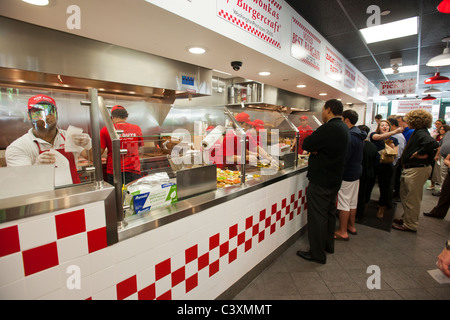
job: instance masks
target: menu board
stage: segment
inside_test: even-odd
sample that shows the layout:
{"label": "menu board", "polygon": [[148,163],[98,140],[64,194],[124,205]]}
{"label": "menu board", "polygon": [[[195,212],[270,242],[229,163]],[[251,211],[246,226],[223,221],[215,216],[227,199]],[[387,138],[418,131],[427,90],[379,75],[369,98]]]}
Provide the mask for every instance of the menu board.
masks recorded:
{"label": "menu board", "polygon": [[397,113],[401,114],[405,114],[412,110],[419,109],[423,109],[431,113],[432,111],[432,102],[419,100],[407,100],[403,101],[398,101]]}
{"label": "menu board", "polygon": [[339,83],[341,83],[341,82],[343,78],[343,59],[332,49],[327,46],[326,47],[325,72],[326,76],[327,76]]}
{"label": "menu board", "polygon": [[300,61],[320,72],[321,70],[321,44],[322,42],[317,35],[315,30],[306,26],[306,23],[298,15],[298,18],[292,16],[291,31],[292,29],[291,40],[291,56]]}
{"label": "menu board", "polygon": [[260,0],[256,1],[252,0],[217,0],[217,15],[221,18],[231,23],[237,27],[248,32],[266,42],[279,49],[281,49],[281,23],[280,19],[282,7],[283,7],[281,3],[273,0]]}
{"label": "menu board", "polygon": [[357,92],[358,93],[365,96],[367,95],[368,86],[367,79],[360,74],[358,74],[357,77],[357,86],[356,90]]}

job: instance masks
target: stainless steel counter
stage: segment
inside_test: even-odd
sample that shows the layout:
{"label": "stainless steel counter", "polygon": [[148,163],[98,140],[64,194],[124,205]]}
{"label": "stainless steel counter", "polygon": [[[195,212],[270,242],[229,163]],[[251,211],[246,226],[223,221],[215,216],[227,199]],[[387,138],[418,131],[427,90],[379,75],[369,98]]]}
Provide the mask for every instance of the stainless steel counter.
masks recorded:
{"label": "stainless steel counter", "polygon": [[158,208],[146,213],[133,216],[127,218],[128,223],[126,227],[119,229],[118,233],[119,241],[130,238],[142,233],[202,211],[248,193],[301,173],[307,171],[307,165],[296,169],[291,168],[278,171],[277,174],[268,176],[261,175],[259,179],[253,179],[246,181],[245,185],[239,185],[222,188],[193,197],[162,208]]}

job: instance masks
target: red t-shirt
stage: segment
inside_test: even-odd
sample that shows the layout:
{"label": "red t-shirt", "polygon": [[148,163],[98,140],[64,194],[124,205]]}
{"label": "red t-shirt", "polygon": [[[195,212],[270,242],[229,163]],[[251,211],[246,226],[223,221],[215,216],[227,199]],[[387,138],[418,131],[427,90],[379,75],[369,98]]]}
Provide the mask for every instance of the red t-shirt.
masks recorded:
{"label": "red t-shirt", "polygon": [[[227,165],[232,165],[232,163],[227,163],[226,156],[241,155],[241,147],[239,139],[233,130],[229,130],[226,134],[224,138],[220,147],[216,149],[215,163],[216,163],[218,168],[222,168]],[[248,143],[246,147],[249,151],[256,152],[257,150],[257,142],[251,134],[247,133],[246,134],[248,137]]]}
{"label": "red t-shirt", "polygon": [[298,150],[298,154],[303,154],[302,144],[303,144],[304,139],[313,133],[313,129],[308,125],[304,127],[303,126],[299,126],[297,129],[299,130],[299,141]]}
{"label": "red t-shirt", "polygon": [[[127,149],[128,151],[126,155],[121,155],[121,166],[122,172],[132,172],[140,174],[140,172],[139,147],[144,145],[141,128],[138,126],[124,122],[122,123],[115,123],[115,129],[124,131],[119,136],[121,142],[119,147],[122,149]],[[112,142],[106,127],[105,127],[100,130],[101,149],[107,148],[107,174],[113,174],[112,153]]]}

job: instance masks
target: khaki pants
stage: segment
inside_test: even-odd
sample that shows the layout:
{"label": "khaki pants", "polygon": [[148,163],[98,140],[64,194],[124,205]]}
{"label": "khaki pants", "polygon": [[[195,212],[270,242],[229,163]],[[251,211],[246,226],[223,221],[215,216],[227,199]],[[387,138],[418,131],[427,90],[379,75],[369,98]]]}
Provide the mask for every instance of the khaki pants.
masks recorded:
{"label": "khaki pants", "polygon": [[400,180],[400,196],[404,212],[402,218],[405,226],[412,230],[417,230],[422,198],[423,196],[423,187],[430,175],[432,170],[432,166],[404,169],[403,169]]}

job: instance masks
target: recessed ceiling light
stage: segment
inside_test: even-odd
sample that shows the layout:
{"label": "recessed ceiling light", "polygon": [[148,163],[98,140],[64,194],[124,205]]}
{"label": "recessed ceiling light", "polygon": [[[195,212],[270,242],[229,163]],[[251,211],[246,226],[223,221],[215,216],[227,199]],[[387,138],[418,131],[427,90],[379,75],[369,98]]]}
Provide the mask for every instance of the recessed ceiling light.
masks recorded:
{"label": "recessed ceiling light", "polygon": [[297,85],[297,88],[305,88],[306,86],[307,85],[299,84],[301,85]]}
{"label": "recessed ceiling light", "polygon": [[[417,72],[417,65],[412,65],[408,66],[402,66],[398,67],[398,73],[404,73],[413,72]],[[382,69],[385,74],[393,74],[393,68],[385,68],[383,69]]]}
{"label": "recessed ceiling light", "polygon": [[379,14],[382,16],[386,16],[390,14],[392,12],[390,10],[387,10],[383,11]]}
{"label": "recessed ceiling light", "polygon": [[204,47],[194,46],[189,46],[191,47],[187,47],[187,49],[190,53],[195,54],[203,54],[207,51],[206,50]]}
{"label": "recessed ceiling light", "polygon": [[366,28],[360,30],[367,44],[392,39],[418,34],[418,16],[389,23]]}
{"label": "recessed ceiling light", "polygon": [[271,75],[271,73],[266,71],[264,72],[259,72],[259,75],[263,76],[267,76]]}
{"label": "recessed ceiling light", "polygon": [[321,93],[318,95],[322,96],[326,96],[328,94],[326,93]]}
{"label": "recessed ceiling light", "polygon": [[49,4],[49,0],[21,0],[24,2],[34,5],[41,6],[45,6]]}

